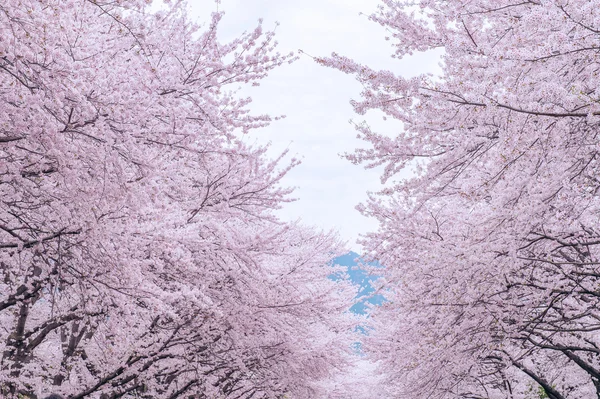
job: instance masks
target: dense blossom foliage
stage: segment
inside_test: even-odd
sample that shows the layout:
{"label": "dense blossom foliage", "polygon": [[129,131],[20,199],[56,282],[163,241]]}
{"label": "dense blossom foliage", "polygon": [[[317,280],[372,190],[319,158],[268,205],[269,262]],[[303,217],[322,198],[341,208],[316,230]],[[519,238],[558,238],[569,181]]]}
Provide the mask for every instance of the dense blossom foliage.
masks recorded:
{"label": "dense blossom foliage", "polygon": [[[375,329],[368,347],[388,377],[390,398],[600,398],[600,202],[599,198],[600,64],[600,2],[596,0],[421,0],[414,2],[386,0],[372,19],[387,28],[398,59],[427,50],[443,49],[441,76],[422,75],[408,80],[389,71],[378,71],[338,55],[317,61],[355,76],[365,86],[360,100],[353,103],[359,115],[375,108],[402,123],[403,129],[395,135],[373,132],[366,123],[358,126],[358,132],[371,145],[348,156],[351,160],[369,167],[382,166],[387,189],[373,195],[361,211],[379,220],[380,229],[363,239],[371,254],[387,266],[389,272],[381,288],[389,300],[373,317]],[[414,171],[413,178],[401,179],[397,173],[408,168]]]}
{"label": "dense blossom foliage", "polygon": [[274,52],[273,33],[257,28],[228,43],[220,43],[215,36],[221,13],[204,28],[189,21],[181,3],[169,4],[152,13],[148,2],[137,0],[3,0],[0,7],[0,397],[42,397],[52,392],[74,399],[86,397],[203,398],[323,398],[319,382],[342,365],[347,343],[343,285],[326,278],[331,269],[326,263],[341,250],[335,236],[278,221],[272,212],[288,199],[289,191],[278,184],[295,160],[281,168],[282,159],[268,160],[264,148],[244,144],[243,132],[269,124],[269,116],[251,116],[247,106],[251,100],[235,94],[238,86],[259,81],[272,69],[294,58]]}

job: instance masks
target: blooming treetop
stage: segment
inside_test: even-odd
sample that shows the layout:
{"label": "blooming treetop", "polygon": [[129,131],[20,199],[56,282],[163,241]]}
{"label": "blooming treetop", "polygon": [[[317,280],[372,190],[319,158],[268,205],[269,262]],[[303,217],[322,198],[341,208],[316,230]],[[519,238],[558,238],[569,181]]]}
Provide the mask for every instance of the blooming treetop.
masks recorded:
{"label": "blooming treetop", "polygon": [[[374,108],[403,123],[403,129],[393,137],[372,131],[366,123],[356,127],[369,146],[347,156],[351,161],[371,167],[384,166],[383,179],[389,187],[371,198],[361,211],[379,220],[380,230],[364,237],[364,244],[388,269],[384,291],[389,300],[374,317],[374,332],[369,350],[379,360],[396,397],[431,398],[511,398],[546,397],[556,399],[600,396],[599,317],[599,221],[600,211],[598,169],[600,110],[599,88],[600,58],[600,2],[584,0],[546,0],[524,1],[494,0],[457,1],[424,0],[413,2],[385,0],[372,20],[387,28],[398,59],[423,51],[443,49],[441,77],[423,75],[408,80],[389,71],[378,71],[336,54],[317,61],[355,76],[365,86],[360,99],[354,102],[356,113],[363,114]],[[397,173],[409,167],[414,171],[413,178],[400,180]]]}
{"label": "blooming treetop", "polygon": [[264,148],[245,145],[243,133],[270,123],[270,116],[249,114],[250,99],[238,96],[237,86],[258,83],[268,72],[294,58],[275,52],[273,32],[264,32],[261,25],[228,43],[218,42],[216,33],[221,14],[215,14],[206,28],[187,20],[182,2],[168,4],[152,13],[148,2],[139,0],[7,0],[0,4],[0,326],[0,392],[5,396],[40,397],[52,392],[71,398],[95,397],[300,398],[324,397],[320,382],[344,364],[349,327],[343,314],[345,293],[343,285],[327,280],[327,262],[341,250],[335,236],[280,222],[272,212],[288,200],[290,190],[280,187],[280,180],[297,161],[281,166],[283,159],[267,160]]}

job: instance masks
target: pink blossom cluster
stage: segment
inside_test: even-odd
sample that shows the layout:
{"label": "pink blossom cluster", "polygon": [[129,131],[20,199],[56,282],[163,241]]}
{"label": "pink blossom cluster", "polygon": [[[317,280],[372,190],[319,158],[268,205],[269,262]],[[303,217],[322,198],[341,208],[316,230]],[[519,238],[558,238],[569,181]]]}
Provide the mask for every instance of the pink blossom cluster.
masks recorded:
{"label": "pink blossom cluster", "polygon": [[164,5],[152,12],[148,0],[2,0],[0,8],[0,397],[41,398],[53,392],[69,398],[323,398],[322,380],[345,365],[352,325],[344,314],[348,292],[340,282],[330,281],[328,261],[342,250],[336,236],[278,220],[273,211],[289,200],[291,190],[281,187],[280,180],[298,161],[268,160],[265,147],[249,146],[241,139],[244,133],[270,123],[270,116],[250,114],[249,99],[238,95],[240,85],[259,83],[273,68],[294,60],[294,55],[276,53],[273,32],[264,32],[261,25],[224,44],[217,39],[220,12],[204,28],[188,19],[182,1]]}
{"label": "pink blossom cluster", "polygon": [[[525,398],[580,399],[600,396],[600,228],[599,169],[600,139],[600,2],[596,0],[427,0],[407,1],[383,0],[378,12],[370,18],[385,27],[395,48],[394,57],[405,58],[416,52],[443,50],[441,76],[423,75],[409,80],[389,71],[378,71],[336,54],[317,62],[355,76],[365,89],[353,104],[359,115],[375,109],[402,123],[403,128],[393,134],[373,131],[366,122],[356,127],[368,146],[348,156],[351,161],[370,167],[382,166],[386,188],[360,207],[363,213],[378,220],[381,228],[363,238],[369,253],[387,266],[387,275],[379,287],[389,301],[373,314],[373,331],[365,346],[387,378],[388,398],[457,398],[518,399]],[[399,171],[412,170],[412,178],[400,178]]]}

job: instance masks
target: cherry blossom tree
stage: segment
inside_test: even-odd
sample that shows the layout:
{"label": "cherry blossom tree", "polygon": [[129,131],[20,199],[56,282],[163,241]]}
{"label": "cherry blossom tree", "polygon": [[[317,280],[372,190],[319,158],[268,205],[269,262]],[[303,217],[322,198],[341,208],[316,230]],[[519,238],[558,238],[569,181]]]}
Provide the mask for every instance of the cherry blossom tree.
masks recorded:
{"label": "cherry blossom tree", "polygon": [[[598,165],[600,38],[600,5],[599,1],[559,0],[512,1],[508,0],[443,1],[437,0],[401,1],[383,0],[378,12],[370,18],[387,29],[398,59],[418,52],[443,50],[441,76],[423,75],[408,79],[388,71],[379,71],[336,54],[316,61],[355,76],[365,89],[353,104],[358,115],[375,109],[402,123],[402,129],[394,135],[373,131],[367,123],[357,124],[359,135],[370,145],[347,156],[352,162],[370,167],[383,167],[382,180],[387,187],[360,207],[363,213],[379,220],[380,229],[365,236],[364,243],[372,255],[388,267],[386,281],[380,285],[388,301],[373,316],[374,331],[367,347],[382,366],[397,397],[428,398],[600,398],[600,316],[598,309],[600,299]],[[398,174],[405,169],[413,172],[409,179]]]}
{"label": "cherry blossom tree", "polygon": [[274,34],[258,27],[225,44],[216,38],[220,12],[204,27],[188,20],[183,2],[167,3],[154,12],[147,0],[10,0],[0,3],[0,296],[0,392],[3,397],[46,397],[50,392],[72,398],[97,397],[189,398],[316,398],[324,395],[320,382],[344,366],[351,328],[344,312],[350,293],[342,283],[330,281],[328,261],[342,250],[335,235],[279,221],[273,212],[289,200],[290,191],[279,182],[297,160],[268,159],[265,148],[245,144],[244,133],[270,123],[270,116],[249,114],[250,99],[239,95],[238,86],[257,83],[273,69],[295,58],[275,52]]}

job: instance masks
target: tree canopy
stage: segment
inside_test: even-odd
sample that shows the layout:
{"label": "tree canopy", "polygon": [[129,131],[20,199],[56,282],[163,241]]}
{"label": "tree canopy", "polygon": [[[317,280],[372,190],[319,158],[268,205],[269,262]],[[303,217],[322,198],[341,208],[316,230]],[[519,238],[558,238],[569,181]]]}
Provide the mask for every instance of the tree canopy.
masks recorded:
{"label": "tree canopy", "polygon": [[268,159],[265,147],[246,145],[243,134],[271,122],[271,116],[250,114],[250,99],[238,95],[238,86],[257,83],[273,69],[295,58],[275,52],[274,34],[259,26],[229,42],[220,42],[216,34],[222,14],[216,12],[206,27],[188,20],[184,3],[164,4],[158,11],[142,0],[8,0],[0,4],[0,351],[0,397],[44,397],[50,392],[74,399],[87,397],[200,398],[244,398],[323,397],[321,381],[344,366],[351,328],[344,314],[347,292],[342,284],[328,279],[330,259],[343,251],[335,235],[278,220],[273,211],[289,200],[290,191],[279,182],[297,160]]}
{"label": "tree canopy", "polygon": [[[596,1],[421,0],[414,2],[384,0],[378,12],[370,18],[387,29],[396,57],[405,58],[417,52],[443,49],[441,76],[423,75],[408,80],[391,71],[380,71],[337,54],[316,61],[355,76],[365,89],[353,104],[358,115],[378,109],[404,126],[394,134],[373,131],[366,122],[356,127],[369,146],[347,156],[351,161],[370,167],[382,166],[387,187],[362,206],[363,213],[379,220],[380,230],[367,235],[363,241],[371,254],[389,268],[382,290],[389,300],[374,316],[374,331],[368,349],[383,365],[380,371],[387,374],[390,397],[433,398],[600,398],[599,315],[599,206],[598,193],[599,65],[600,4]],[[404,180],[397,173],[409,168],[414,176]]]}

